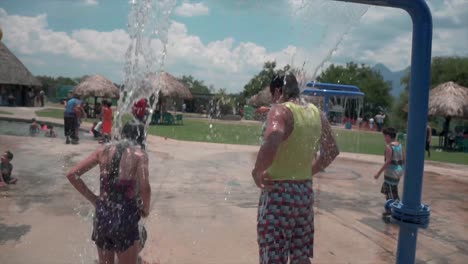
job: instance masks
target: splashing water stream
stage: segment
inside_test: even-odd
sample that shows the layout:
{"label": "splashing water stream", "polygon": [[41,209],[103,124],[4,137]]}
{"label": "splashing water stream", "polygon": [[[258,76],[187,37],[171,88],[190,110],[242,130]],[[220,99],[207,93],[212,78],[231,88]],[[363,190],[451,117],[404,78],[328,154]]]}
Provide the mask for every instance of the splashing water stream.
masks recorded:
{"label": "splashing water stream", "polygon": [[[125,73],[124,86],[121,92],[117,110],[114,121],[114,137],[118,138],[125,119],[125,115],[131,113],[132,106],[137,101],[143,98],[151,98],[149,116],[152,114],[155,106],[158,101],[161,88],[164,84],[161,78],[161,74],[164,70],[168,39],[168,35],[170,24],[170,17],[176,3],[176,0],[132,0],[130,12],[128,18],[128,31],[130,38],[130,44],[125,55],[125,64],[124,71]],[[151,118],[148,118],[145,125],[145,134],[147,130]]]}

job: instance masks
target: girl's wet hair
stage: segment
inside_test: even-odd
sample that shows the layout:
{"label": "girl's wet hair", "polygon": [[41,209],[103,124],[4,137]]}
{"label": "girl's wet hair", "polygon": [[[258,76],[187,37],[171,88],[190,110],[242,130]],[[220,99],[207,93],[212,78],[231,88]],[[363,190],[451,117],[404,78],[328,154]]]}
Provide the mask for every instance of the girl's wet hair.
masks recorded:
{"label": "girl's wet hair", "polygon": [[299,97],[300,93],[298,82],[294,74],[292,73],[287,73],[285,74],[278,74],[274,75],[270,83],[270,91],[272,95],[274,94],[275,90],[275,89],[279,89],[284,98],[286,99]]}
{"label": "girl's wet hair", "polygon": [[272,78],[270,84],[270,91],[272,95],[274,94],[275,90],[276,89],[280,89],[281,92],[284,85],[284,77],[286,76],[279,74],[275,74]]}
{"label": "girl's wet hair", "polygon": [[391,127],[387,127],[382,130],[382,132],[384,135],[388,135],[391,139],[395,139],[397,133],[395,129]]}
{"label": "girl's wet hair", "polygon": [[143,148],[144,148],[144,146],[143,142],[145,138],[145,135],[144,126],[141,122],[133,120],[128,122],[123,126],[123,127],[121,131],[121,137],[122,139],[126,139],[130,141],[132,141],[138,144]]}

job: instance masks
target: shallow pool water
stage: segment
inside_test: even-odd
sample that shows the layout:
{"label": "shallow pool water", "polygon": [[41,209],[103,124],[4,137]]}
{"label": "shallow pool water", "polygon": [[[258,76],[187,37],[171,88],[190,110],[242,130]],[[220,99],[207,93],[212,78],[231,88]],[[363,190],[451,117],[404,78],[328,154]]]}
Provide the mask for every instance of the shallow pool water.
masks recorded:
{"label": "shallow pool water", "polygon": [[[0,135],[5,135],[26,136],[30,137],[29,130],[30,123],[18,121],[0,120]],[[63,128],[63,126],[54,126],[54,130],[56,133],[58,138],[65,138]],[[92,139],[92,136],[88,133],[80,130],[79,135],[80,139]],[[36,137],[45,137],[45,131],[41,131]]]}

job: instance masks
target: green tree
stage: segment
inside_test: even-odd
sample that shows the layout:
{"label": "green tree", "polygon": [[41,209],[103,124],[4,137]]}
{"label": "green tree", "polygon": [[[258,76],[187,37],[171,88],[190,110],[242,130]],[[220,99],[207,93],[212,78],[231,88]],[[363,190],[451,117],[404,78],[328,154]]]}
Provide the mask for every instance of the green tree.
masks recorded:
{"label": "green tree", "polygon": [[257,74],[244,86],[244,90],[243,93],[245,98],[248,98],[256,94],[262,90],[264,88],[270,84],[271,80],[273,77],[277,72],[277,70],[275,70],[276,66],[276,62],[274,61],[268,61],[266,62],[265,62],[262,70]]}
{"label": "green tree", "polygon": [[65,85],[75,85],[79,83],[75,80],[79,78],[72,78],[60,76],[56,77],[48,76],[35,76],[42,84],[45,92],[48,93],[50,88],[51,89],[58,87],[56,86]]}
{"label": "green tree", "polygon": [[[451,81],[468,88],[468,57],[434,57],[431,64],[431,77],[430,90],[440,84]],[[400,126],[402,125],[406,126],[407,120],[407,108],[409,96],[410,80],[410,72],[409,70],[401,80],[401,84],[405,85],[405,89],[400,96],[400,97],[395,103],[393,108],[396,119],[391,123]],[[429,121],[432,121],[431,117]]]}
{"label": "green tree", "polygon": [[359,87],[361,91],[365,94],[363,108],[361,114],[368,118],[372,117],[380,111],[388,111],[392,103],[392,98],[390,94],[391,88],[391,83],[384,80],[380,73],[373,70],[368,66],[363,64],[359,65],[350,61],[344,66],[331,64],[325,71],[323,71],[317,79],[319,82],[336,83],[355,85]]}
{"label": "green tree", "polygon": [[47,96],[49,97],[49,100],[54,101],[62,98],[55,98],[57,95],[57,88],[62,85],[69,85],[74,86],[78,84],[81,77],[75,78],[66,77],[62,76],[55,77],[49,76],[36,76],[36,77],[42,84],[42,88]]}
{"label": "green tree", "polygon": [[393,106],[392,107],[392,114],[390,117],[390,122],[391,126],[401,131],[406,131],[407,119],[408,116],[407,111],[407,105],[409,94],[407,90],[401,92],[398,98],[394,102]]}
{"label": "green tree", "polygon": [[300,70],[289,65],[285,65],[281,70],[281,68],[277,69],[276,67],[277,65],[275,61],[268,61],[264,63],[262,70],[251,79],[244,87],[242,94],[242,99],[245,103],[245,99],[250,97],[258,93],[270,84],[271,80],[275,74],[278,74],[287,72],[291,72],[298,76],[303,73]]}
{"label": "green tree", "polygon": [[239,110],[239,108],[243,106],[242,102],[242,98],[243,99],[239,93],[233,94],[228,94],[227,90],[223,88],[221,88],[216,92],[214,97],[213,106],[215,109],[216,115],[219,115],[224,116],[222,115],[238,114]]}
{"label": "green tree", "polygon": [[193,100],[185,101],[187,108],[187,112],[195,112],[200,113],[204,110],[208,110],[210,102],[214,89],[212,86],[207,86],[203,80],[199,80],[191,75],[184,75],[177,79],[187,86],[194,97]]}
{"label": "green tree", "polygon": [[79,83],[88,77],[90,76],[88,75],[84,75],[80,77],[76,77],[72,79],[78,84]]}
{"label": "green tree", "polygon": [[211,93],[210,89],[206,84],[205,86],[204,81],[195,79],[192,75],[187,75],[189,76],[184,75],[178,80],[180,81],[186,85],[188,87],[192,94],[209,94]]}
{"label": "green tree", "polygon": [[234,99],[236,103],[236,108],[242,108],[246,103],[246,98],[243,92],[238,92],[240,93],[231,94],[231,95]]}
{"label": "green tree", "polygon": [[431,89],[438,85],[450,81],[452,81],[464,87],[468,87],[468,57],[436,57],[432,59],[431,68]]}
{"label": "green tree", "polygon": [[215,93],[214,101],[215,107],[217,111],[217,115],[221,115],[232,114],[232,108],[231,103],[232,105],[231,99],[227,93],[227,89],[221,88]]}
{"label": "green tree", "polygon": [[[440,84],[447,82],[452,81],[464,87],[468,87],[468,57],[433,57],[431,65],[431,89]],[[401,84],[405,85],[405,91],[408,92],[410,83],[410,72],[409,70],[401,80]]]}

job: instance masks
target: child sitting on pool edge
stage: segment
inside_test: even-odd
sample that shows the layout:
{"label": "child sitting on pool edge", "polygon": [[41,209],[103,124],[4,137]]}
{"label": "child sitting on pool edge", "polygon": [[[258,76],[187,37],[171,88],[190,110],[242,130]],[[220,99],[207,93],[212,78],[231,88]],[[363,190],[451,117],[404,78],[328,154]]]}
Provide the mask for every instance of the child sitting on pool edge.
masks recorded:
{"label": "child sitting on pool edge", "polygon": [[17,180],[16,178],[11,177],[11,175],[13,168],[12,164],[10,163],[13,158],[13,153],[8,150],[1,156],[0,171],[0,187],[8,186],[6,185],[9,184],[14,184],[18,181]]}
{"label": "child sitting on pool edge", "polygon": [[45,136],[48,137],[53,138],[57,137],[57,135],[55,131],[54,132],[53,127],[54,126],[50,125],[46,128],[48,128],[46,132],[45,131]]}
{"label": "child sitting on pool edge", "polygon": [[35,118],[32,118],[32,123],[30,125],[29,130],[30,136],[35,136],[39,134],[40,132],[40,128],[39,123],[38,125]]}

